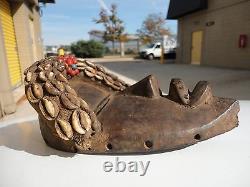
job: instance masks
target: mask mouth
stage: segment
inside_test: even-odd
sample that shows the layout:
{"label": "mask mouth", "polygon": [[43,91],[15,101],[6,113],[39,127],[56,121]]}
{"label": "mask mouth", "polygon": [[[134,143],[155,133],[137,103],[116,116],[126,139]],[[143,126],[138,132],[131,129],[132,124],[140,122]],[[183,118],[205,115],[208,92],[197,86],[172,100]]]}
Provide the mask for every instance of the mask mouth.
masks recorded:
{"label": "mask mouth", "polygon": [[213,137],[226,132],[238,126],[238,122],[239,102],[233,99],[215,97],[212,93],[212,89],[209,83],[205,81],[198,82],[193,90],[189,90],[183,80],[176,78],[172,79],[170,83],[168,95],[163,95],[156,78],[151,74],[135,84],[130,86],[110,73],[107,73],[103,67],[84,60],[79,60],[67,57],[54,57],[44,59],[35,63],[25,71],[25,91],[27,98],[32,106],[38,112],[41,132],[46,143],[53,148],[64,151],[91,154],[144,154],[176,150],[199,142]]}
{"label": "mask mouth", "polygon": [[154,98],[161,97],[161,95],[162,91],[160,90],[159,85],[157,80],[153,75],[149,75],[140,81],[126,88],[122,91],[121,90],[120,94],[128,95],[141,96],[141,97]]}

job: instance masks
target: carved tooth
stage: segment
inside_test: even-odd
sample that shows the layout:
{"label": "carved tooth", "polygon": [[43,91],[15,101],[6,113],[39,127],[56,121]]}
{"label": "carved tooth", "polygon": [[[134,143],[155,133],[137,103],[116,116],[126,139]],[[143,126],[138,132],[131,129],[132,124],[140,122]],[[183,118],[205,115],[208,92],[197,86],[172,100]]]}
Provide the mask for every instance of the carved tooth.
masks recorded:
{"label": "carved tooth", "polygon": [[33,72],[28,71],[26,75],[26,81],[29,82],[30,82],[33,74],[31,73]]}
{"label": "carved tooth", "polygon": [[65,84],[65,88],[67,92],[72,94],[76,96],[77,96],[77,95],[76,91],[69,86],[70,85]]}
{"label": "carved tooth", "polygon": [[75,110],[72,115],[72,126],[74,130],[80,134],[85,134],[85,131],[82,127],[80,123],[78,114],[76,110]]}
{"label": "carved tooth", "polygon": [[[156,78],[154,76],[150,75],[128,88],[123,91],[124,94],[132,95],[141,96],[149,98],[157,98],[161,97],[160,93],[160,89]],[[143,93],[142,91],[143,89]]]}
{"label": "carved tooth", "polygon": [[73,136],[73,131],[71,125],[70,126],[69,122],[59,119],[57,119],[57,123],[58,123],[60,128],[66,136],[67,138],[71,139]]}
{"label": "carved tooth", "polygon": [[80,107],[80,102],[77,98],[77,97],[69,93],[63,93],[61,96],[61,100],[64,106],[69,109],[75,109],[79,107]]}
{"label": "carved tooth", "polygon": [[61,73],[57,73],[56,75],[56,79],[59,81],[63,82],[68,83],[68,81],[66,77]]}
{"label": "carved tooth", "polygon": [[190,106],[195,107],[202,104],[203,103],[209,103],[213,96],[211,87],[207,81],[201,81],[199,82],[198,82],[194,89],[192,93],[191,92]]}
{"label": "carved tooth", "polygon": [[41,85],[36,83],[34,83],[33,85],[32,83],[32,88],[33,94],[37,99],[41,99],[43,96],[43,90]]}
{"label": "carved tooth", "polygon": [[180,79],[172,79],[170,83],[169,93],[168,97],[172,100],[181,104],[188,105],[190,103],[189,92],[188,88],[185,86],[184,82]]}
{"label": "carved tooth", "polygon": [[80,121],[82,125],[83,125],[87,132],[88,131],[91,129],[91,123],[92,123],[89,115],[84,111],[80,111]]}
{"label": "carved tooth", "polygon": [[45,88],[47,92],[53,95],[59,95],[62,93],[50,83],[48,82],[45,83]]}
{"label": "carved tooth", "polygon": [[51,117],[54,118],[56,117],[56,112],[54,104],[53,105],[52,101],[48,100],[47,98],[43,98],[44,105],[46,110]]}
{"label": "carved tooth", "polygon": [[46,76],[44,72],[45,71],[41,71],[41,73],[40,71],[38,76],[40,80],[45,81],[47,80]]}

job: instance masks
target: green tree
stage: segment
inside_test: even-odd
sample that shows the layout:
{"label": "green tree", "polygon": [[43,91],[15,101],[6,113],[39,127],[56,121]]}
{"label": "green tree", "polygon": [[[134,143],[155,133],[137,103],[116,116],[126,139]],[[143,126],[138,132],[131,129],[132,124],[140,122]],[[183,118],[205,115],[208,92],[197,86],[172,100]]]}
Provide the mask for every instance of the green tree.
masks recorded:
{"label": "green tree", "polygon": [[85,58],[93,58],[102,57],[104,53],[105,48],[103,44],[100,42],[99,42],[92,40],[88,41],[80,40],[76,42],[71,44],[71,51],[76,57]]}
{"label": "green tree", "polygon": [[105,30],[103,33],[103,38],[104,42],[112,41],[112,51],[114,51],[114,47],[115,41],[120,41],[120,37],[124,31],[123,21],[117,16],[117,7],[114,3],[113,5],[112,3],[110,13],[106,10],[105,9],[101,9],[99,14],[99,18],[94,20],[96,24],[103,24]]}
{"label": "green tree", "polygon": [[161,15],[155,14],[149,14],[143,22],[141,28],[137,30],[137,32],[141,40],[145,43],[150,43],[154,41],[164,35],[171,35],[171,34],[168,28],[165,27],[165,19]]}

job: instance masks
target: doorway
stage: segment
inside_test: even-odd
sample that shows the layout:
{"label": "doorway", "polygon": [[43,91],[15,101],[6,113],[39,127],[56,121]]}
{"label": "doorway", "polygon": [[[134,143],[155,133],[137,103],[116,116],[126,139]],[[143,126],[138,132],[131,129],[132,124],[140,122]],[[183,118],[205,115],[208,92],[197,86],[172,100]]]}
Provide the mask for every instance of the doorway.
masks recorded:
{"label": "doorway", "polygon": [[196,64],[200,65],[201,63],[201,59],[202,47],[203,31],[196,31],[192,33],[192,39],[191,56],[191,64]]}

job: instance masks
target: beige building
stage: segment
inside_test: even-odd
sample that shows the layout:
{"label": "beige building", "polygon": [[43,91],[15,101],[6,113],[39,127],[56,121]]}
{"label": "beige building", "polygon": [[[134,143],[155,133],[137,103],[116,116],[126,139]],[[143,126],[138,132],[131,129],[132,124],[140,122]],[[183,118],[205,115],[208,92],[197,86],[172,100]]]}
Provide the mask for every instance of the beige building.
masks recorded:
{"label": "beige building", "polygon": [[15,101],[13,97],[13,91],[17,88],[21,86],[23,82],[23,71],[35,61],[39,59],[43,58],[43,48],[41,35],[40,16],[40,11],[39,2],[46,3],[54,3],[54,1],[52,0],[0,0],[0,117],[6,114],[11,113],[15,111],[16,105]]}
{"label": "beige building", "polygon": [[250,69],[250,0],[175,0],[171,0],[170,2],[168,14],[168,19],[178,19],[178,38],[177,59],[177,63],[209,65],[221,67]]}

